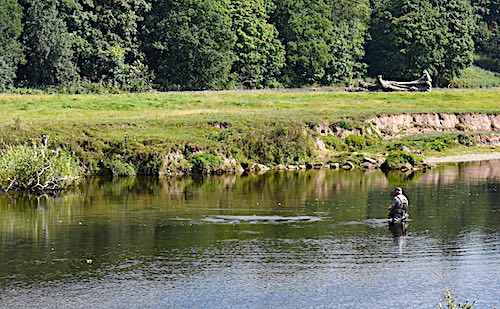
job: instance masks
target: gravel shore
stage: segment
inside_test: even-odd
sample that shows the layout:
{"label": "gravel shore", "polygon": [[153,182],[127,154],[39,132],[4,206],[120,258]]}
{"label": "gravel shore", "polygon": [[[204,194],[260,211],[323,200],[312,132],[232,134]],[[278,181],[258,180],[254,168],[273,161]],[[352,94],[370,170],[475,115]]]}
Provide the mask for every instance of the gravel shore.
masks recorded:
{"label": "gravel shore", "polygon": [[443,163],[466,162],[481,161],[496,160],[500,160],[500,152],[492,152],[494,153],[480,154],[470,154],[453,156],[439,157],[429,157],[425,159],[425,162],[430,163]]}

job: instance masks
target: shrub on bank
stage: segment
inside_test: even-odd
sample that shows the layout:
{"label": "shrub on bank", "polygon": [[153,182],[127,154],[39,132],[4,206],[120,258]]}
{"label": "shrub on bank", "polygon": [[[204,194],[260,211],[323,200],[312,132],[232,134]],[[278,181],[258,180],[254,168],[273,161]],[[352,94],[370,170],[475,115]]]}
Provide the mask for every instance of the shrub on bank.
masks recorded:
{"label": "shrub on bank", "polygon": [[354,128],[354,126],[353,121],[344,119],[339,121],[336,124],[341,128],[345,130],[353,130]]}
{"label": "shrub on bank", "polygon": [[65,189],[79,180],[82,174],[77,160],[68,152],[64,150],[56,151],[52,151],[33,145],[18,145],[16,146],[9,146],[4,149],[0,150],[0,188],[6,191],[21,190],[40,191]]}
{"label": "shrub on bank", "polygon": [[387,157],[385,162],[382,167],[385,169],[399,169],[404,166],[408,164],[415,166],[413,165],[424,162],[420,156],[397,150],[398,151],[393,151],[389,153]]}
{"label": "shrub on bank", "polygon": [[114,158],[114,159],[107,162],[105,167],[109,170],[113,177],[133,177],[137,175],[136,167],[133,165],[120,159],[121,158]]}
{"label": "shrub on bank", "polygon": [[457,144],[457,142],[454,137],[448,136],[438,136],[440,137],[436,137],[430,141],[429,145],[430,149],[436,151],[441,152],[447,149],[455,147]]}
{"label": "shrub on bank", "polygon": [[334,135],[326,135],[321,137],[321,139],[329,150],[338,151],[344,151],[348,150],[348,147],[346,143],[340,138]]}
{"label": "shrub on bank", "polygon": [[465,146],[470,147],[477,145],[477,141],[474,135],[460,134],[457,137],[458,143]]}
{"label": "shrub on bank", "polygon": [[245,130],[245,133],[234,137],[232,142],[241,150],[241,153],[247,160],[268,165],[286,164],[299,164],[304,163],[314,157],[315,153],[315,145],[310,135],[306,132],[302,126],[293,124],[286,126],[277,125],[267,126],[251,130]]}
{"label": "shrub on bank", "polygon": [[353,134],[350,135],[345,138],[345,143],[349,146],[350,146],[352,150],[360,150],[364,149],[367,145],[366,137]]}
{"label": "shrub on bank", "polygon": [[201,154],[193,156],[192,160],[192,172],[195,174],[218,174],[223,172],[222,164],[223,165],[222,160],[218,157],[212,154]]}
{"label": "shrub on bank", "polygon": [[413,152],[420,154],[426,151],[436,151],[441,152],[447,149],[455,147],[459,142],[458,137],[451,135],[446,135],[442,136],[432,136],[413,138],[405,139],[399,142],[387,146],[387,150],[391,151],[396,150],[408,151]]}

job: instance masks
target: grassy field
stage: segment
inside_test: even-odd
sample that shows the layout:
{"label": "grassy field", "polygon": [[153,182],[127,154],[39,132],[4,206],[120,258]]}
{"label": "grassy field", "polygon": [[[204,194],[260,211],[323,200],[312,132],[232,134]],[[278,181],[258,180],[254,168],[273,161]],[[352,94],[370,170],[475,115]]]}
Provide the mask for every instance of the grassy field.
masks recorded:
{"label": "grassy field", "polygon": [[[331,123],[346,117],[356,120],[379,114],[431,112],[448,112],[452,113],[467,112],[500,113],[500,88],[480,90],[442,90],[429,93],[356,93],[295,90],[283,91],[244,91],[165,93],[106,95],[0,95],[0,145],[24,143],[31,140],[38,141],[43,134],[49,134],[52,145],[64,147],[76,152],[87,164],[102,165],[104,160],[111,160],[116,153],[136,163],[138,158],[132,159],[131,151],[142,152],[141,156],[158,156],[172,145],[190,143],[203,147],[210,145],[215,148],[228,147],[237,138],[224,136],[213,123],[217,122],[231,126],[232,134],[238,136],[239,150],[231,151],[233,156],[243,148],[246,158],[264,155],[255,149],[245,150],[245,139],[253,138],[252,134],[264,137],[255,141],[257,147],[263,147],[268,137],[276,138],[270,142],[279,148],[284,142],[294,138],[288,131],[289,127],[301,127],[307,123]],[[295,132],[296,138],[285,156],[290,156],[294,147],[304,142]],[[270,160],[276,163],[281,162],[278,151]],[[266,133],[279,127],[270,137]]]}
{"label": "grassy field", "polygon": [[109,95],[0,95],[0,121],[2,140],[10,140],[9,135],[15,138],[35,137],[45,133],[66,136],[76,136],[84,134],[99,135],[110,138],[129,133],[140,139],[159,139],[167,141],[201,142],[205,137],[209,122],[220,121],[236,124],[245,124],[271,122],[330,122],[343,117],[361,118],[373,115],[387,113],[440,112],[477,112],[500,113],[500,88],[488,90],[461,90],[439,91],[428,93],[361,93],[296,91],[220,92],[172,93]]}

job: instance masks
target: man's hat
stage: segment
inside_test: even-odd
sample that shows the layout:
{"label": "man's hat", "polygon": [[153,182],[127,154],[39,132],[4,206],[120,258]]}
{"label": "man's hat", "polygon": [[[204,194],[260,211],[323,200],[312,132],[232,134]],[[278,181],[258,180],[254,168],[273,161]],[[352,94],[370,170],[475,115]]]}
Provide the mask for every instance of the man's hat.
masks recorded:
{"label": "man's hat", "polygon": [[395,191],[401,194],[403,193],[403,189],[400,187],[398,187],[394,189]]}

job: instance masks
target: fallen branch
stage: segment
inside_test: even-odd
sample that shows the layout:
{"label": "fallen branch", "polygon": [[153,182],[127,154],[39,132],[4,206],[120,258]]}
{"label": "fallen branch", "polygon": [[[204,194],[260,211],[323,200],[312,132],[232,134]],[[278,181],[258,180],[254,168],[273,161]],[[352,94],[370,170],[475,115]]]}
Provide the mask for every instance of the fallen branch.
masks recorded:
{"label": "fallen branch", "polygon": [[11,182],[9,186],[5,189],[3,190],[6,192],[10,191],[15,183],[16,183],[17,179],[15,177],[12,181],[11,179]]}

